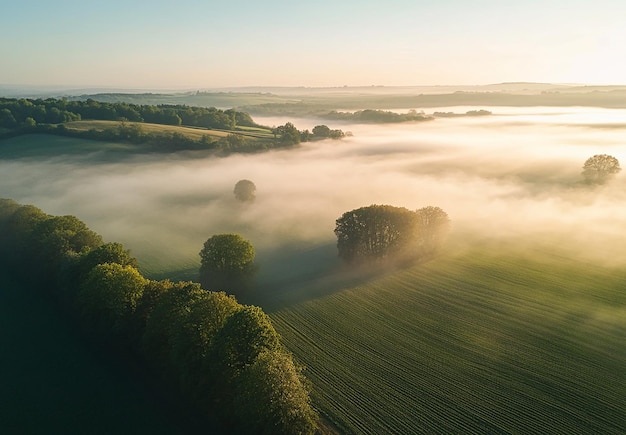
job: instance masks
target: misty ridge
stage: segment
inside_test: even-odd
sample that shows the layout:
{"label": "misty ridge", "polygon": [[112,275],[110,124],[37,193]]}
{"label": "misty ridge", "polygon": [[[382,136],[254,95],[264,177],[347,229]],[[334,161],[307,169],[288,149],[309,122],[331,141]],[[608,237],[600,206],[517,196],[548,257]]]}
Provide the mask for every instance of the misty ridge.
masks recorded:
{"label": "misty ridge", "polygon": [[[626,257],[620,248],[625,240],[620,224],[626,219],[624,177],[621,173],[604,186],[587,186],[580,177],[584,160],[595,154],[611,154],[621,162],[626,161],[622,130],[626,129],[626,109],[483,107],[494,115],[478,117],[439,118],[433,122],[383,125],[339,123],[340,127],[355,134],[342,140],[301,144],[298,148],[251,155],[232,155],[224,158],[202,157],[193,153],[136,156],[120,162],[89,165],[85,158],[62,156],[49,159],[34,158],[0,161],[1,196],[36,205],[51,214],[74,214],[106,239],[122,242],[140,261],[148,259],[153,268],[197,270],[202,242],[215,233],[238,232],[255,245],[261,267],[265,258],[285,245],[304,250],[335,245],[334,222],[345,211],[372,204],[388,204],[413,210],[430,205],[443,208],[452,220],[451,250],[480,239],[557,243],[573,255],[622,264]],[[233,187],[239,179],[253,180],[257,188],[255,201],[246,205],[233,198]],[[254,117],[262,125],[280,125],[286,120],[279,117]],[[298,129],[313,127],[319,120],[302,118],[292,120]],[[454,106],[445,110],[461,114],[476,108]],[[46,140],[34,135],[33,140]]]}

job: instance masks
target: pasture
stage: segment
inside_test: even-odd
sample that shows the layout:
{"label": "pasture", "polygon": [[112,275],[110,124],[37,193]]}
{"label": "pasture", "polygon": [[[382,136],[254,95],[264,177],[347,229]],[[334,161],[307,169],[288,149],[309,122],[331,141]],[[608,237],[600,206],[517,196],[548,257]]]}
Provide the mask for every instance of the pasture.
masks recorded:
{"label": "pasture", "polygon": [[526,251],[486,246],[455,254],[449,253],[438,258],[320,298],[280,309],[270,315],[287,345],[307,368],[306,374],[314,386],[314,398],[322,413],[344,433],[367,434],[396,433],[520,433],[617,434],[626,431],[626,293],[624,289],[626,270],[584,262],[545,248]]}
{"label": "pasture", "polygon": [[[193,140],[198,141],[204,136],[209,136],[213,141],[227,136],[230,134],[237,134],[250,137],[261,138],[274,138],[270,130],[258,127],[240,127],[235,131],[215,129],[208,129],[199,127],[176,126],[159,124],[126,122],[126,125],[138,126],[142,132],[148,134],[152,133],[157,134],[171,134],[175,133],[180,134]],[[82,120],[69,122],[64,124],[67,129],[79,131],[88,131],[92,129],[99,131],[118,128],[120,125],[120,121],[92,120]]]}
{"label": "pasture", "polygon": [[[223,131],[211,130],[198,128],[175,126],[158,124],[144,123],[125,123],[128,125],[138,125],[144,133],[156,133],[160,134],[167,133],[178,133],[195,140],[200,140],[202,136],[207,135],[213,139],[218,139],[227,136],[229,132]],[[70,130],[85,131],[92,129],[100,131],[108,129],[115,129],[120,125],[120,121],[90,120],[82,120],[65,123],[65,127]]]}

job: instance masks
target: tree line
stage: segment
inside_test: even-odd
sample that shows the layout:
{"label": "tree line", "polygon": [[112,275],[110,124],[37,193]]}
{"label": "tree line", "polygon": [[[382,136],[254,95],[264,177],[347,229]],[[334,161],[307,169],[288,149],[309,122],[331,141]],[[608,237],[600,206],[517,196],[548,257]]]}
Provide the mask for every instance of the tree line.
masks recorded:
{"label": "tree line", "polygon": [[11,129],[32,124],[56,124],[84,119],[105,120],[115,121],[123,119],[132,122],[143,122],[178,126],[182,125],[215,129],[234,130],[237,126],[254,127],[262,127],[254,122],[249,114],[231,109],[223,110],[215,108],[195,107],[184,105],[140,105],[121,102],[100,102],[90,98],[86,100],[74,100],[49,98],[45,99],[28,99],[0,98],[0,127]]}
{"label": "tree line", "polygon": [[33,291],[53,301],[73,319],[89,340],[111,353],[132,358],[148,372],[152,381],[177,392],[184,401],[200,413],[218,415],[226,430],[239,433],[288,434],[311,434],[317,430],[318,416],[312,408],[305,378],[292,356],[284,347],[268,316],[259,307],[240,304],[226,293],[203,290],[198,283],[147,280],[138,270],[137,260],[119,243],[104,243],[101,237],[74,216],[52,216],[31,205],[22,205],[10,199],[0,199],[0,264],[23,284],[24,291]]}
{"label": "tree line", "polygon": [[[231,109],[223,110],[214,108],[194,107],[183,105],[139,105],[120,102],[112,103],[88,99],[84,101],[51,98],[45,99],[23,99],[0,98],[0,137],[8,137],[28,133],[45,133],[93,140],[125,142],[145,146],[139,147],[135,151],[215,150],[226,153],[237,152],[253,152],[296,145],[302,142],[325,139],[339,139],[345,136],[343,131],[323,125],[314,126],[313,131],[299,130],[290,122],[280,126],[269,128],[255,123],[249,114]],[[185,135],[179,132],[145,132],[141,125],[147,123],[177,126],[184,126],[231,131],[226,137],[216,139],[207,134],[197,139]],[[92,120],[119,121],[118,126],[99,129],[92,128],[86,131],[68,128],[64,124],[71,121]],[[267,129],[268,137],[243,131],[242,127],[249,127]]]}

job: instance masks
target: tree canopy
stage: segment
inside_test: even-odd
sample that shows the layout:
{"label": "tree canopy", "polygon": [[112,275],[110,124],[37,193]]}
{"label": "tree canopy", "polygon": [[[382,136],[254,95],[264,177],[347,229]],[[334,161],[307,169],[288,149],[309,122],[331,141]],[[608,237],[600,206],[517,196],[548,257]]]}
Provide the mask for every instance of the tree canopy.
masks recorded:
{"label": "tree canopy", "polygon": [[[145,369],[146,379],[161,383],[187,406],[205,416],[215,414],[228,425],[229,432],[240,433],[313,434],[317,427],[317,416],[311,405],[304,379],[284,347],[268,316],[258,307],[244,306],[225,293],[205,291],[195,282],[147,281],[136,268],[137,261],[118,243],[103,244],[101,238],[73,216],[50,216],[33,206],[23,206],[11,200],[0,199],[0,267],[11,267],[13,276],[25,283],[26,291],[46,292],[78,323],[86,338],[95,342],[94,349],[124,363],[129,362],[140,370]],[[236,234],[211,237],[204,253],[208,270],[248,271],[254,256],[253,246]]]}
{"label": "tree canopy", "polygon": [[368,261],[379,261],[392,258],[397,259],[412,258],[432,254],[439,245],[449,224],[447,214],[441,209],[437,207],[426,207],[416,211],[412,211],[402,207],[396,207],[388,205],[371,205],[344,213],[336,222],[335,233],[337,237],[338,256],[349,263]]}
{"label": "tree canopy", "polygon": [[255,270],[254,265],[255,251],[253,245],[238,234],[215,234],[205,242],[199,254],[201,258],[200,279],[203,288],[214,290],[223,290],[235,293],[242,292],[248,289],[249,282]]}
{"label": "tree canopy", "polygon": [[251,181],[246,179],[242,179],[236,183],[233,191],[235,198],[242,202],[249,202],[253,201],[256,197],[256,185]]}
{"label": "tree canopy", "polygon": [[618,159],[610,155],[604,154],[599,154],[591,157],[585,161],[582,174],[586,183],[591,184],[603,184],[610,180],[615,175],[621,171]]}

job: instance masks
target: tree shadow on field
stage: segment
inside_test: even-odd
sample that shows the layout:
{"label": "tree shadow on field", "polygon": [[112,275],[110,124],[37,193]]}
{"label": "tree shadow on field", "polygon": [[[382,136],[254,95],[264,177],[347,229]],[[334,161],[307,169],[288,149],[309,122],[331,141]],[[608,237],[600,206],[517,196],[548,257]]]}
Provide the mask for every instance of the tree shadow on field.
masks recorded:
{"label": "tree shadow on field", "polygon": [[295,305],[310,300],[327,296],[339,291],[357,286],[396,270],[403,265],[379,265],[347,266],[338,258],[336,242],[313,246],[283,246],[271,251],[257,253],[257,264],[259,268],[254,289],[244,298],[238,298],[242,303],[258,305],[266,312],[270,313],[291,305]]}

